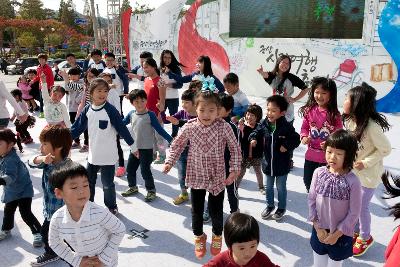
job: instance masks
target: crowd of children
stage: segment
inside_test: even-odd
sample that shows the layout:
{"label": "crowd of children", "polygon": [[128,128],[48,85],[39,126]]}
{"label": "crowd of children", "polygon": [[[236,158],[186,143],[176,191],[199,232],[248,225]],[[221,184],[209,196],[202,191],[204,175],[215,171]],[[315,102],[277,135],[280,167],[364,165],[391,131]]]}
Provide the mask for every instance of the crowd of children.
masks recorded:
{"label": "crowd of children", "polygon": [[[293,152],[301,143],[308,146],[305,155],[303,180],[308,194],[309,220],[312,225],[310,243],[313,252],[314,266],[341,267],[346,258],[363,255],[374,242],[371,232],[370,201],[382,178],[390,196],[400,195],[400,191],[389,183],[387,173],[383,175],[383,158],[391,152],[391,145],[384,133],[391,128],[386,118],[375,110],[376,90],[365,83],[349,90],[343,104],[343,115],[338,110],[336,83],[331,79],[323,77],[314,78],[309,89],[299,77],[290,73],[291,61],[289,56],[280,56],[273,70],[267,73],[261,66],[257,71],[272,88],[272,95],[267,98],[264,116],[262,107],[251,103],[240,89],[239,78],[235,73],[228,73],[221,82],[213,74],[211,59],[205,55],[198,57],[197,72],[182,77],[181,66],[171,50],[162,51],[159,68],[150,51],[141,53],[139,66],[128,72],[116,63],[114,54],[106,53],[104,62],[101,51],[95,49],[91,54],[92,62],[86,61],[83,70],[75,62],[74,54],[66,55],[72,66],[68,72],[57,72],[65,81],[64,86],[54,85],[53,73],[47,63],[47,55],[40,53],[38,71],[30,71],[18,80],[18,89],[10,92],[0,80],[0,185],[4,186],[2,200],[5,204],[0,241],[9,237],[14,224],[14,214],[18,206],[23,220],[30,228],[34,237],[33,246],[45,246],[45,252],[32,262],[31,266],[41,266],[61,258],[73,266],[118,266],[118,247],[125,233],[125,227],[119,219],[114,176],[127,176],[128,188],[120,194],[126,198],[139,192],[136,175],[139,166],[147,194],[144,201],[151,202],[157,198],[151,163],[164,164],[163,172],[167,174],[176,163],[181,193],[172,201],[177,206],[191,199],[191,216],[195,255],[199,260],[205,256],[207,235],[203,230],[203,224],[211,219],[212,227],[210,253],[215,257],[204,266],[275,266],[268,257],[256,249],[260,241],[258,223],[253,217],[240,213],[239,197],[237,190],[248,168],[254,168],[260,193],[265,194],[266,205],[261,214],[262,219],[282,220],[287,210],[287,177],[293,167]],[[18,143],[22,153],[21,142],[26,145],[35,141],[27,129],[35,125],[34,111],[39,111],[38,117],[46,119],[46,125],[39,135],[40,153],[28,162],[29,167],[43,169],[42,181],[44,222],[40,224],[31,210],[33,191],[28,168],[20,159],[14,147]],[[395,235],[386,254],[387,266],[398,266],[398,243]],[[298,111],[303,120],[299,134],[294,127],[294,103],[307,94],[309,99]],[[98,170],[103,184],[105,208],[93,202]],[[70,159],[73,148],[79,148],[82,153],[88,152],[86,168]],[[130,151],[126,168],[120,142],[121,136],[130,147]],[[231,214],[224,224],[223,210],[226,187]],[[126,97],[134,109],[123,117],[122,106]],[[179,101],[178,89],[188,82],[190,87],[181,93],[182,110],[178,111]],[[129,92],[128,78],[138,80],[137,88]],[[11,117],[5,105],[6,100],[10,102],[15,111]],[[173,123],[171,136],[164,129],[164,123]],[[14,121],[16,133],[7,128],[10,118]],[[221,253],[223,237],[229,250]],[[392,211],[396,218],[400,217],[397,204]],[[297,96],[292,98],[295,86],[302,90]],[[277,189],[277,210],[274,200],[274,183]],[[84,136],[83,147],[80,142],[82,132]],[[61,100],[67,94],[66,105]],[[396,185],[400,185],[397,178],[393,178]]]}

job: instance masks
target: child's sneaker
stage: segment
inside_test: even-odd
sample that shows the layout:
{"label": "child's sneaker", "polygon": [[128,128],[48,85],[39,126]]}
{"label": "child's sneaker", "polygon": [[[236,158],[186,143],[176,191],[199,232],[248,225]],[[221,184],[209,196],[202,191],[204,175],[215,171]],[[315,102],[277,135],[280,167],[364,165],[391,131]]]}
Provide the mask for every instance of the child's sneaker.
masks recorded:
{"label": "child's sneaker", "polygon": [[276,220],[278,221],[282,219],[286,211],[283,209],[279,209],[279,207],[273,215],[272,214],[272,219]]}
{"label": "child's sneaker", "polygon": [[42,112],[39,113],[39,118],[44,118],[44,113]]}
{"label": "child's sneaker", "polygon": [[220,253],[222,246],[222,236],[218,236],[213,234],[212,237],[212,241],[210,247],[210,253],[214,256],[218,255]]}
{"label": "child's sneaker", "polygon": [[359,233],[355,232],[353,235],[352,245],[354,246],[354,244],[355,244],[358,237],[359,237]]}
{"label": "child's sneaker", "polygon": [[210,222],[211,219],[209,214],[208,209],[204,211],[203,214],[203,222],[206,223]]}
{"label": "child's sneaker", "polygon": [[138,192],[138,187],[136,186],[132,187],[129,188],[129,189],[122,193],[120,194],[124,197],[132,196],[133,195],[138,193],[139,191]]}
{"label": "child's sneaker", "polygon": [[195,236],[195,255],[198,259],[202,259],[205,256],[206,252],[206,244],[207,236],[204,232],[201,236]]}
{"label": "child's sneaker", "polygon": [[109,208],[109,211],[115,216],[117,216],[119,213],[117,206],[116,208]]}
{"label": "child's sneaker", "polygon": [[173,200],[173,204],[178,205],[179,205],[189,200],[189,196],[187,192],[185,193],[178,194],[180,195]]}
{"label": "child's sneaker", "polygon": [[156,199],[156,194],[155,192],[151,192],[149,191],[146,196],[144,200],[146,201],[144,202],[151,202]]}
{"label": "child's sneaker", "polygon": [[125,167],[118,167],[115,174],[116,177],[123,177],[125,174]]}
{"label": "child's sneaker", "polygon": [[265,195],[266,193],[264,187],[259,187],[259,190],[262,195]]}
{"label": "child's sneaker", "polygon": [[33,247],[41,247],[43,243],[42,241],[42,237],[40,233],[35,233],[37,234],[33,234],[34,239],[33,240]]}
{"label": "child's sneaker", "polygon": [[88,145],[84,145],[80,148],[79,152],[82,153],[84,153],[89,151],[89,146]]}
{"label": "child's sneaker", "polygon": [[35,261],[31,262],[31,266],[43,266],[49,263],[56,261],[60,259],[60,257],[54,253],[45,252],[45,253],[37,257]]}
{"label": "child's sneaker", "polygon": [[267,220],[265,219],[269,219],[272,215],[272,213],[275,209],[275,207],[271,207],[267,206],[263,211],[261,214],[262,219]]}
{"label": "child's sneaker", "polygon": [[81,147],[79,142],[76,142],[74,141],[71,147],[71,149],[77,149]]}
{"label": "child's sneaker", "polygon": [[353,247],[353,256],[360,256],[366,253],[366,252],[371,246],[374,242],[372,235],[368,240],[364,240],[360,237],[358,237]]}
{"label": "child's sneaker", "polygon": [[8,238],[11,236],[11,231],[9,230],[1,230],[0,233],[0,241]]}
{"label": "child's sneaker", "polygon": [[158,160],[157,158],[154,162],[154,164],[164,164],[165,162],[166,156],[164,155],[159,155]]}
{"label": "child's sneaker", "polygon": [[22,142],[25,144],[29,144],[33,143],[33,140],[30,136],[29,138],[27,138]]}

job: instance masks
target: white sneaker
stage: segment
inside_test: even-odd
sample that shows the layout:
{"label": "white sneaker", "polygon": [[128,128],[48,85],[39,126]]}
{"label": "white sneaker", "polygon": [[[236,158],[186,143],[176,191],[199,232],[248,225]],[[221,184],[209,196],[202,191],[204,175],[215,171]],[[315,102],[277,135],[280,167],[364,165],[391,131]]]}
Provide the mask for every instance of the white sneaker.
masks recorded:
{"label": "white sneaker", "polygon": [[5,239],[11,236],[11,231],[9,230],[1,230],[0,233],[0,241]]}

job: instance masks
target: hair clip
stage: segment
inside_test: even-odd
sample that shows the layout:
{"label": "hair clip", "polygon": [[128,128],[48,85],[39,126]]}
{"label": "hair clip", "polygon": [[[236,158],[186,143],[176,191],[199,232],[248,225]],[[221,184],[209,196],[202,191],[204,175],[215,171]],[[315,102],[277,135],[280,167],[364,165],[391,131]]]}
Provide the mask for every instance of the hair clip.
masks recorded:
{"label": "hair clip", "polygon": [[209,76],[205,77],[203,75],[200,77],[202,82],[202,86],[201,90],[202,92],[206,92],[209,91],[213,93],[217,93],[219,92],[214,83],[214,78]]}

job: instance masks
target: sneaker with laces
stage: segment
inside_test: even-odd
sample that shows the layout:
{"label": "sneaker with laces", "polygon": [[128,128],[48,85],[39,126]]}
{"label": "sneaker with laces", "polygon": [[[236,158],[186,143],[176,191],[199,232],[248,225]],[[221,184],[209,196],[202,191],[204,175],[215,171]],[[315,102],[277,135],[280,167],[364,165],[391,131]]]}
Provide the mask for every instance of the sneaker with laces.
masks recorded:
{"label": "sneaker with laces", "polygon": [[276,220],[278,221],[282,219],[286,211],[283,209],[279,209],[279,207],[273,215],[272,214],[272,219]]}
{"label": "sneaker with laces", "polygon": [[119,214],[117,206],[116,208],[109,208],[109,210],[113,215],[117,216]]}
{"label": "sneaker with laces", "polygon": [[87,145],[83,145],[79,151],[81,153],[83,153],[88,152],[89,148],[89,146]]}
{"label": "sneaker with laces", "polygon": [[355,232],[353,235],[352,245],[354,246],[354,244],[355,244],[358,237],[359,237],[359,233]]}
{"label": "sneaker with laces", "polygon": [[44,113],[42,112],[39,113],[39,118],[44,118]]}
{"label": "sneaker with laces", "polygon": [[195,255],[198,259],[202,259],[205,256],[206,252],[206,244],[207,236],[204,232],[201,236],[195,236]]}
{"label": "sneaker with laces", "polygon": [[266,193],[264,187],[259,187],[259,190],[262,195],[265,195]]}
{"label": "sneaker with laces", "polygon": [[136,186],[132,186],[134,187],[129,187],[129,189],[122,193],[120,194],[124,197],[125,197],[131,196],[138,193],[139,191],[138,192],[138,187]]}
{"label": "sneaker with laces", "polygon": [[60,259],[60,257],[54,253],[46,252],[45,253],[37,257],[35,261],[31,262],[31,266],[43,266],[49,263],[54,262]]}
{"label": "sneaker with laces", "polygon": [[159,155],[157,159],[152,163],[157,164],[164,164],[165,162],[166,156],[164,155]]}
{"label": "sneaker with laces", "polygon": [[368,240],[364,240],[360,237],[358,237],[353,247],[353,256],[360,256],[366,253],[367,250],[371,247],[374,242],[372,235]]}
{"label": "sneaker with laces", "polygon": [[203,214],[203,222],[206,223],[210,222],[211,219],[209,214],[208,209],[204,211]]}
{"label": "sneaker with laces", "polygon": [[118,167],[115,174],[116,177],[123,177],[125,174],[125,167]]}
{"label": "sneaker with laces", "polygon": [[212,241],[210,247],[210,253],[214,256],[218,255],[220,253],[222,246],[222,236],[218,236],[213,234],[212,237]]}
{"label": "sneaker with laces", "polygon": [[0,233],[0,241],[8,238],[11,236],[11,231],[9,230],[1,230]]}
{"label": "sneaker with laces", "polygon": [[156,199],[156,194],[155,192],[151,192],[149,191],[146,196],[144,200],[146,201],[144,202],[151,202]]}
{"label": "sneaker with laces", "polygon": [[268,206],[262,211],[261,215],[262,219],[267,220],[265,219],[269,219],[272,215],[272,213],[275,209],[275,207],[270,207]]}
{"label": "sneaker with laces", "polygon": [[173,204],[178,205],[179,205],[189,200],[189,196],[187,192],[183,193],[179,194],[180,195],[173,200]]}
{"label": "sneaker with laces", "polygon": [[41,247],[43,243],[42,241],[42,237],[40,233],[35,233],[37,234],[33,234],[33,247]]}

